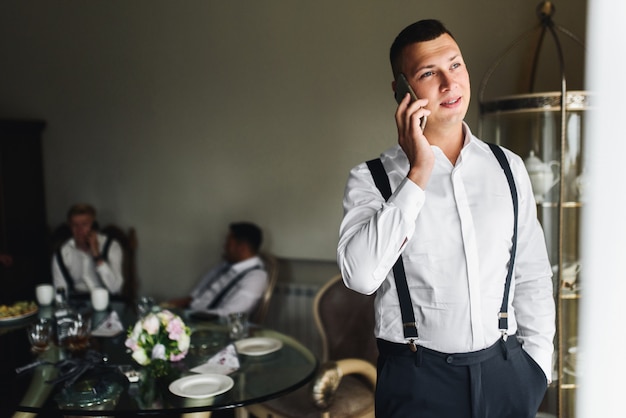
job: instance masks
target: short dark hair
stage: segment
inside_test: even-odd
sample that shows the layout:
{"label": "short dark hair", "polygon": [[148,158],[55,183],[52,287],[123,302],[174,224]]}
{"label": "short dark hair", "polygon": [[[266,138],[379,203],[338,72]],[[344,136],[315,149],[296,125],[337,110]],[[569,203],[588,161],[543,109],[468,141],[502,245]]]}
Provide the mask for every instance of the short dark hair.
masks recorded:
{"label": "short dark hair", "polygon": [[406,46],[416,43],[430,41],[435,39],[444,34],[448,34],[454,39],[452,34],[440,21],[433,19],[425,19],[414,23],[403,29],[396,37],[390,49],[390,62],[395,80],[401,71],[400,69],[402,52]]}
{"label": "short dark hair", "polygon": [[236,223],[232,223],[229,225],[229,229],[236,241],[241,242],[247,243],[254,252],[257,254],[261,246],[263,237],[262,230],[256,225],[252,223],[248,222],[238,222]]}
{"label": "short dark hair", "polygon": [[67,213],[67,221],[69,222],[73,216],[78,215],[91,215],[95,220],[96,216],[96,211],[94,207],[88,204],[84,203],[79,203],[72,205],[69,209]]}

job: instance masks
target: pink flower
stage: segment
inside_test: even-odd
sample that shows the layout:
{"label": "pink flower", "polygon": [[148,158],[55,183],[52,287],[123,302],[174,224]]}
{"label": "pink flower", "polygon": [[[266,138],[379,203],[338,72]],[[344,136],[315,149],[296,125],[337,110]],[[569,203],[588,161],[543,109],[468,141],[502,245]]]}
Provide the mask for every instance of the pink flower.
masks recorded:
{"label": "pink flower", "polygon": [[174,362],[182,360],[186,355],[187,353],[187,351],[185,351],[178,354],[173,354],[175,353],[170,354],[170,361]]}
{"label": "pink flower", "polygon": [[181,336],[185,331],[183,322],[179,317],[175,317],[167,324],[166,330],[170,339],[175,341],[179,340]]}
{"label": "pink flower", "polygon": [[131,338],[127,338],[125,342],[125,346],[129,348],[133,351],[136,351],[139,347],[139,345],[137,343],[137,341]]}
{"label": "pink flower", "polygon": [[[156,313],[150,313],[138,321],[132,329],[128,331],[127,338],[123,344],[133,351],[132,356],[134,360],[143,365],[151,364],[151,360],[161,360],[178,361],[182,359],[187,355],[190,344],[190,330],[180,317],[167,310],[163,310]],[[176,344],[171,344],[172,340]]]}

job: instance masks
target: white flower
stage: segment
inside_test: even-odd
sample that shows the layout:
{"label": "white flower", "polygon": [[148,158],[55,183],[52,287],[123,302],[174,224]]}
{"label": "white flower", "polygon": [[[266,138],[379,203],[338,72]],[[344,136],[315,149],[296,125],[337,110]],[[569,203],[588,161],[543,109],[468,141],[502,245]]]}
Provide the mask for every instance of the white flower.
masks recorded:
{"label": "white flower", "polygon": [[137,321],[132,331],[131,338],[137,340],[141,334],[143,328],[142,327],[142,323],[141,321]]}
{"label": "white flower", "polygon": [[143,321],[143,325],[142,326],[145,331],[150,335],[156,335],[159,330],[160,326],[160,322],[158,317],[157,316],[153,314],[148,314]]}
{"label": "white flower", "polygon": [[162,344],[156,344],[153,348],[152,350],[151,359],[154,360],[158,359],[165,360],[167,359],[165,346]]}
{"label": "white flower", "polygon": [[178,342],[178,349],[183,352],[184,352],[188,350],[190,345],[190,335],[187,333],[183,333],[180,337],[180,338]]}
{"label": "white flower", "polygon": [[150,358],[149,360],[146,354],[146,353],[143,349],[137,349],[132,353],[132,357],[135,361],[141,365],[146,365],[150,363]]}
{"label": "white flower", "polygon": [[142,365],[148,365],[154,360],[178,361],[184,358],[187,354],[190,344],[190,329],[184,323],[180,317],[167,310],[163,310],[155,314],[151,313],[138,321],[128,332],[125,344],[132,352],[133,359]]}

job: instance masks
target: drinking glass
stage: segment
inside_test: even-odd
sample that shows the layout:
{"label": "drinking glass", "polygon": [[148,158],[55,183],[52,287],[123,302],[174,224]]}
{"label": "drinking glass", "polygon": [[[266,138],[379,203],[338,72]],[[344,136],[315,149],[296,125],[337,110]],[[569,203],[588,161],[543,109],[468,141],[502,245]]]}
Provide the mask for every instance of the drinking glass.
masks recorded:
{"label": "drinking glass", "polygon": [[156,304],[155,300],[151,297],[146,296],[142,296],[138,301],[137,303],[137,307],[138,317],[142,317],[153,311]]}
{"label": "drinking glass", "polygon": [[249,327],[248,314],[245,312],[236,312],[228,315],[228,319],[229,333],[230,338],[234,340],[238,340],[247,337],[249,333]]}
{"label": "drinking glass", "polygon": [[91,333],[91,318],[81,314],[76,314],[72,319],[67,328],[67,335],[63,344],[68,350],[73,352],[85,350],[89,345],[89,340]]}
{"label": "drinking glass", "polygon": [[40,353],[45,351],[49,348],[52,337],[52,333],[53,329],[52,325],[52,321],[46,318],[40,318],[27,327],[28,336],[31,346],[31,350],[35,353]]}

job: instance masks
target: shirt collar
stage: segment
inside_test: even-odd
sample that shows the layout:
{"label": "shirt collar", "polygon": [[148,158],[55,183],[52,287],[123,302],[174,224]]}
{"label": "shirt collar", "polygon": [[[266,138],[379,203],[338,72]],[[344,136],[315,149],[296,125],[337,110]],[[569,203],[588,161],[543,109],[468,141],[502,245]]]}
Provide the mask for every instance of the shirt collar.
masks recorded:
{"label": "shirt collar", "polygon": [[463,125],[464,141],[463,146],[461,152],[465,149],[471,147],[477,147],[482,150],[486,152],[490,152],[489,146],[484,142],[480,140],[480,139],[473,135],[468,125],[463,121]]}
{"label": "shirt collar", "polygon": [[236,263],[231,265],[230,270],[237,272],[237,273],[257,265],[262,266],[263,264],[259,256],[255,256],[250,258]]}
{"label": "shirt collar", "polygon": [[[468,124],[464,121],[462,122],[463,128],[463,136],[464,134],[463,145],[461,151],[461,156],[467,148],[469,150],[474,149],[480,149],[486,152],[490,152],[489,146],[478,138],[474,136]],[[391,159],[398,161],[404,161],[404,164],[408,166],[409,163],[406,155],[399,144],[396,144],[381,154],[381,158],[383,156],[389,155]]]}

